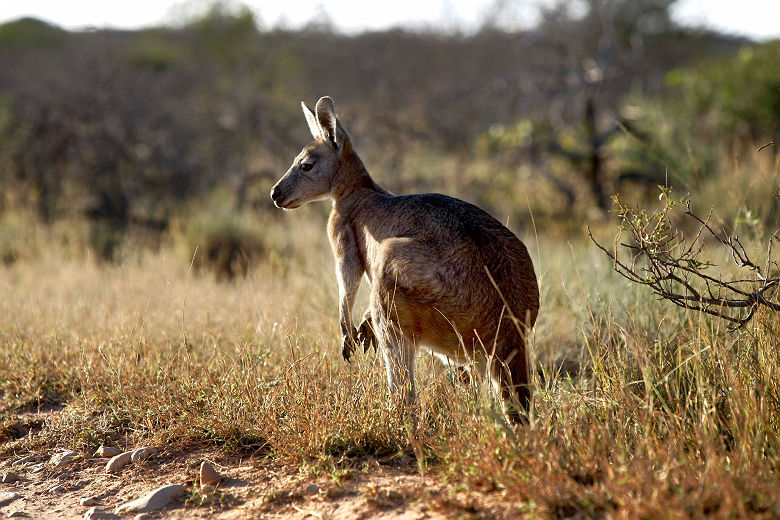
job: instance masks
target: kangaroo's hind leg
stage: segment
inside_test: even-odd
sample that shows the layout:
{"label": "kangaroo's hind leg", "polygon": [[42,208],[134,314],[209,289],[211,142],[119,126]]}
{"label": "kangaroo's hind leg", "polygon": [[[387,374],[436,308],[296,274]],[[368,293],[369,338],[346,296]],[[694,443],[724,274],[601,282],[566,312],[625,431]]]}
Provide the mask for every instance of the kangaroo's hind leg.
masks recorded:
{"label": "kangaroo's hind leg", "polygon": [[508,355],[500,359],[494,359],[488,368],[490,378],[497,389],[504,404],[504,410],[509,420],[515,423],[523,423],[527,421],[527,415],[530,410],[531,399],[532,395],[524,346],[521,342],[520,348],[508,349]]}
{"label": "kangaroo's hind leg", "polygon": [[391,405],[411,406],[415,400],[414,376],[415,370],[415,350],[413,342],[405,335],[397,322],[393,317],[395,304],[380,295],[378,291],[372,291],[371,298],[371,310],[372,326],[375,333],[375,340],[383,357],[387,374],[388,386]]}
{"label": "kangaroo's hind leg", "polygon": [[373,328],[373,321],[371,315],[371,307],[369,306],[364,313],[357,330],[357,341],[359,345],[362,345],[364,354],[373,345],[376,352],[377,346],[377,342],[376,335]]}

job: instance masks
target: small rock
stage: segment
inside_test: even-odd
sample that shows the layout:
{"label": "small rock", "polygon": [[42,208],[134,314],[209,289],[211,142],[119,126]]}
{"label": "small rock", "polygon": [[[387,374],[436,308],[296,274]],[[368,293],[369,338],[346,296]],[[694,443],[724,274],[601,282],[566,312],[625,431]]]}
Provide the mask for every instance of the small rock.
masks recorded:
{"label": "small rock", "polygon": [[209,462],[204,460],[201,464],[199,473],[200,477],[200,484],[203,485],[216,486],[222,481],[222,477],[216,470],[213,465]]}
{"label": "small rock", "polygon": [[19,475],[13,472],[7,472],[3,474],[2,479],[2,483],[7,483],[5,484],[13,483],[20,480],[20,479]]}
{"label": "small rock", "polygon": [[27,514],[22,511],[10,511],[7,516],[9,518],[13,518],[29,516]]}
{"label": "small rock", "polygon": [[35,462],[37,459],[37,457],[33,455],[29,455],[29,456],[24,457],[15,461],[10,465],[14,466],[21,465],[28,463]]}
{"label": "small rock", "polygon": [[48,492],[51,493],[62,493],[67,491],[67,489],[61,486],[57,485],[50,488],[49,488]]}
{"label": "small rock", "polygon": [[115,510],[115,514],[121,514],[127,512],[145,512],[161,510],[172,501],[179,497],[184,495],[187,491],[185,487],[181,485],[167,485],[157,489],[145,496],[136,500],[118,506]]}
{"label": "small rock", "polygon": [[41,464],[34,467],[29,471],[32,473],[37,473],[42,471],[45,469],[44,464]]}
{"label": "small rock", "polygon": [[147,447],[143,447],[137,449],[132,452],[131,459],[133,463],[138,463],[145,460],[149,458],[156,452],[156,448]]}
{"label": "small rock", "polygon": [[132,452],[125,452],[118,455],[113,456],[106,465],[105,471],[109,473],[117,471],[131,462]]}
{"label": "small rock", "polygon": [[94,454],[95,457],[106,458],[113,457],[122,453],[122,449],[115,447],[100,446]]}
{"label": "small rock", "polygon": [[84,520],[114,520],[119,518],[119,516],[115,514],[99,509],[96,507],[91,507],[84,515]]}
{"label": "small rock", "polygon": [[22,496],[13,492],[4,492],[0,494],[0,507],[6,506]]}
{"label": "small rock", "polygon": [[320,488],[317,484],[313,483],[308,485],[305,489],[305,493],[308,494],[313,494],[317,493],[320,489]]}
{"label": "small rock", "polygon": [[82,506],[93,506],[98,503],[98,500],[94,497],[84,497],[79,500],[79,504]]}
{"label": "small rock", "polygon": [[153,518],[154,518],[153,515],[146,513],[140,513],[134,517],[134,520],[149,520]]}
{"label": "small rock", "polygon": [[81,456],[78,452],[72,451],[65,452],[53,455],[50,460],[50,464],[56,467],[64,466],[69,464],[80,458]]}

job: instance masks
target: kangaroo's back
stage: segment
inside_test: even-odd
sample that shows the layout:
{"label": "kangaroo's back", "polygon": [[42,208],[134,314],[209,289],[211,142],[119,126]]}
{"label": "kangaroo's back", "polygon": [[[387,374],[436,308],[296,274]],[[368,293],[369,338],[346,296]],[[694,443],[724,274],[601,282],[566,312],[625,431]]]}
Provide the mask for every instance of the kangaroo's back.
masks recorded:
{"label": "kangaroo's back", "polygon": [[[461,200],[441,194],[421,194],[397,196],[387,194],[368,201],[366,211],[356,211],[352,218],[365,229],[366,240],[379,242],[392,238],[404,238],[408,240],[410,251],[407,255],[389,259],[397,290],[406,291],[422,302],[441,305],[446,303],[452,307],[466,308],[470,314],[493,314],[495,305],[502,306],[504,299],[509,306],[508,311],[522,321],[533,326],[538,310],[538,288],[531,259],[526,247],[510,230],[481,208]],[[438,287],[410,283],[408,288],[400,285],[408,277],[410,270],[420,270],[436,280]],[[366,252],[368,266],[380,262]]]}

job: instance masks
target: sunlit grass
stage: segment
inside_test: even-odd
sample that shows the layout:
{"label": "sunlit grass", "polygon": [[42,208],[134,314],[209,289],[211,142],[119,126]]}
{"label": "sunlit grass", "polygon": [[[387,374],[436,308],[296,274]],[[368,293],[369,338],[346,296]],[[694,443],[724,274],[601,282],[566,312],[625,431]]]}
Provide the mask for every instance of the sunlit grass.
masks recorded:
{"label": "sunlit grass", "polygon": [[[58,446],[90,451],[102,443],[125,445],[157,443],[174,450],[205,445],[234,454],[255,453],[322,471],[336,471],[372,457],[387,462],[416,464],[420,471],[439,474],[455,486],[498,493],[517,511],[559,517],[575,515],[632,517],[776,517],[780,512],[780,352],[780,317],[764,311],[742,331],[729,332],[724,323],[664,303],[613,274],[608,261],[582,234],[568,241],[526,235],[541,282],[543,303],[530,351],[539,368],[534,376],[536,391],[530,423],[515,430],[506,425],[484,387],[464,384],[426,353],[419,356],[419,401],[416,421],[388,410],[383,367],[373,350],[346,364],[340,356],[335,281],[320,209],[309,209],[260,222],[268,252],[246,277],[226,283],[192,269],[192,244],[174,233],[157,252],[128,248],[121,263],[103,263],[63,246],[52,231],[30,226],[37,250],[0,268],[0,435],[2,454]],[[63,411],[22,439],[14,436],[15,412],[62,405]],[[563,358],[576,361],[580,371],[560,371]],[[609,241],[612,224],[602,224],[596,232]]]}

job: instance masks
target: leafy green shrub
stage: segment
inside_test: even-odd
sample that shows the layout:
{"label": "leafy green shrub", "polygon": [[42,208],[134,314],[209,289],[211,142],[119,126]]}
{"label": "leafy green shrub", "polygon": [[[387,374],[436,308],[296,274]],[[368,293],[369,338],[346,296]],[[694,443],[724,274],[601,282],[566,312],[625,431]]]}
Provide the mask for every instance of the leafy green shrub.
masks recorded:
{"label": "leafy green shrub", "polygon": [[246,43],[256,36],[258,25],[253,12],[244,6],[235,6],[215,1],[206,12],[186,27],[197,36],[197,43],[202,49],[227,66],[232,66],[241,62],[243,58],[242,54],[247,50]]}
{"label": "leafy green shrub", "polygon": [[60,28],[37,19],[31,18],[22,18],[17,20],[0,25],[0,47],[7,46],[46,46],[59,44],[66,38],[67,33]]}
{"label": "leafy green shrub", "polygon": [[39,250],[38,232],[39,224],[31,213],[19,210],[13,211],[9,210],[0,214],[0,264],[10,265],[22,258],[36,255]]}
{"label": "leafy green shrub", "polygon": [[89,227],[89,246],[99,260],[106,261],[120,261],[121,249],[124,243],[127,232],[126,228],[113,222],[106,220],[94,220]]}
{"label": "leafy green shrub", "polygon": [[654,160],[673,177],[686,182],[697,182],[710,177],[723,165],[721,146],[756,146],[780,138],[780,40],[764,44],[743,47],[737,55],[702,62],[691,68],[671,70],[666,77],[667,92],[660,97],[633,96],[628,98],[623,108],[635,121],[635,135],[627,135],[615,143],[623,160],[631,161],[640,156]]}
{"label": "leafy green shrub", "polygon": [[138,68],[155,70],[157,72],[161,72],[167,69],[174,64],[182,62],[189,58],[188,49],[180,43],[172,40],[172,38],[166,38],[161,34],[156,31],[151,31],[139,41],[135,43],[129,51],[129,58],[131,63]]}
{"label": "leafy green shrub", "polygon": [[180,221],[179,230],[194,270],[199,273],[212,272],[219,279],[228,281],[238,277],[246,276],[249,272],[265,254],[266,248],[258,223],[249,215],[235,210],[229,198],[222,193],[216,193],[203,205],[192,205]]}
{"label": "leafy green shrub", "polygon": [[666,81],[672,91],[668,101],[678,100],[668,109],[674,110],[694,124],[695,129],[705,136],[725,136],[729,134],[745,139],[769,140],[780,132],[780,40],[760,45],[743,47],[736,56],[704,62],[690,69],[674,69],[667,74]]}
{"label": "leafy green shrub", "polygon": [[215,222],[201,234],[199,248],[200,252],[194,256],[194,267],[199,270],[207,269],[213,271],[219,278],[229,280],[239,276],[245,276],[263,252],[263,245],[255,233],[235,219],[229,217]]}

